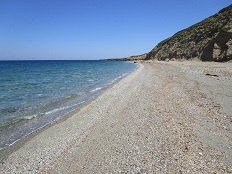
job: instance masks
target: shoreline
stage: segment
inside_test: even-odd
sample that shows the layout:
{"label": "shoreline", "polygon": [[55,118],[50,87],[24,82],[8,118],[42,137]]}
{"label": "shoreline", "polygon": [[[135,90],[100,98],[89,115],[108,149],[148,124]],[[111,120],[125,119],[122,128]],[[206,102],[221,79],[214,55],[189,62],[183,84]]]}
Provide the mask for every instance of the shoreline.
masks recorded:
{"label": "shoreline", "polygon": [[[42,132],[51,127],[55,125],[65,121],[76,114],[84,107],[85,107],[93,101],[103,93],[107,90],[109,89],[116,84],[121,80],[131,74],[135,72],[139,67],[139,65],[137,65],[133,71],[129,73],[123,74],[115,79],[105,87],[100,89],[98,93],[96,94],[95,94],[86,100],[82,102],[79,103],[77,108],[74,110],[64,115],[58,119],[53,121],[38,129],[33,132],[32,132],[18,140],[14,142],[10,145],[1,149],[0,150],[0,163],[6,159],[9,155],[20,149],[23,145]],[[128,63],[133,63],[131,62],[130,62]],[[92,91],[95,92],[95,91],[96,90]]]}
{"label": "shoreline", "polygon": [[97,98],[103,92],[119,81],[135,71],[138,67],[136,65],[133,71],[122,74],[119,76],[106,83],[104,83],[90,91],[89,90],[89,94],[80,97],[82,98],[77,101],[79,102],[75,104],[73,104],[77,106],[76,109],[69,111],[63,115],[58,117],[54,120],[50,120],[50,122],[46,122],[45,124],[30,132],[29,132],[23,136],[19,139],[16,139],[13,143],[13,141],[7,146],[1,147],[0,150],[0,162],[6,156],[5,153],[8,152],[10,153],[10,151],[13,151],[9,149],[16,149],[18,148],[18,144],[24,144],[24,140],[32,139],[29,137],[33,137],[36,135],[44,129],[46,129],[46,128],[63,121],[64,120],[73,115],[81,109],[79,108],[81,108],[87,105],[93,100]]}
{"label": "shoreline", "polygon": [[[94,99],[82,107],[73,115],[36,133],[26,141],[16,150],[1,162],[1,172],[6,173],[33,173],[37,172],[44,173],[96,173],[126,172],[159,173],[192,172],[205,173],[214,172],[218,173],[225,172],[231,172],[232,156],[231,129],[231,111],[230,104],[232,100],[232,64],[225,64],[197,62],[155,62],[141,64],[135,71],[120,80],[105,90]],[[216,73],[218,77],[206,75]]]}

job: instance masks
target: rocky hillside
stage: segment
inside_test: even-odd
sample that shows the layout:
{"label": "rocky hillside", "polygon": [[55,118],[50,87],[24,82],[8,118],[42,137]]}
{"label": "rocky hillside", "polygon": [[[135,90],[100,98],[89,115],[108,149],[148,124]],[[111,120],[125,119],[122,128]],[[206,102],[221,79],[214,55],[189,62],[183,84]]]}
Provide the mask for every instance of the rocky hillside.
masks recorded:
{"label": "rocky hillside", "polygon": [[232,60],[232,4],[220,11],[216,14],[192,26],[177,33],[171,37],[161,42],[147,54],[146,59],[155,59],[162,60],[175,58],[176,59],[190,59],[197,58],[203,61],[225,61]]}
{"label": "rocky hillside", "polygon": [[130,61],[143,60],[147,57],[147,53],[144,53],[146,54],[132,56],[128,57],[120,58],[116,58],[102,59],[105,60],[111,60],[116,61],[114,60],[118,61],[116,60],[121,61]]}

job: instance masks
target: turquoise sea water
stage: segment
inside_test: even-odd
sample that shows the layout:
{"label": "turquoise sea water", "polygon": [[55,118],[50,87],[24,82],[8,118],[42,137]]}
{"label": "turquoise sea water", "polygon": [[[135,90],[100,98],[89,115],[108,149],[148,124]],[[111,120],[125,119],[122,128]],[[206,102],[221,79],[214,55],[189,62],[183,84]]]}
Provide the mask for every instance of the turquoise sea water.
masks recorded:
{"label": "turquoise sea water", "polygon": [[131,63],[119,61],[0,61],[0,149],[7,147],[31,133],[59,119],[78,108],[80,104],[89,100],[98,94],[99,92],[134,70],[137,66]]}

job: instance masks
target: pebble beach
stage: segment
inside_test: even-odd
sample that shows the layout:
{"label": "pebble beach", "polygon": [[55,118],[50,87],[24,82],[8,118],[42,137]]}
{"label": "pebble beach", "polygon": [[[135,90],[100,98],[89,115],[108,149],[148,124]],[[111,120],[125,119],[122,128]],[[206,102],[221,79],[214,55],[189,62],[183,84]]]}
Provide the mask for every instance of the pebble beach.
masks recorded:
{"label": "pebble beach", "polygon": [[69,117],[40,131],[16,144],[7,150],[0,151],[1,160],[0,167],[0,173],[100,173],[223,173],[232,173],[232,166],[232,63],[199,62],[187,61],[171,61],[169,62],[151,62],[139,63],[139,67],[135,71],[104,91],[92,101],[83,106]]}

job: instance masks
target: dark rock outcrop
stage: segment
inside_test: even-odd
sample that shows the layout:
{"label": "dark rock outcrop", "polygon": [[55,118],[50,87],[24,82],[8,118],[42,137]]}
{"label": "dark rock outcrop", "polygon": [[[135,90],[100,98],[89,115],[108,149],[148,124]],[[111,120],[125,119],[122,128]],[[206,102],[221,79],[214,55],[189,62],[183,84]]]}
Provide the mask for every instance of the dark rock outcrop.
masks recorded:
{"label": "dark rock outcrop", "polygon": [[146,59],[155,59],[162,60],[175,58],[173,59],[190,59],[197,58],[203,61],[225,61],[232,60],[232,4],[220,11],[216,14],[192,26],[177,33],[171,37],[161,42],[147,54]]}

